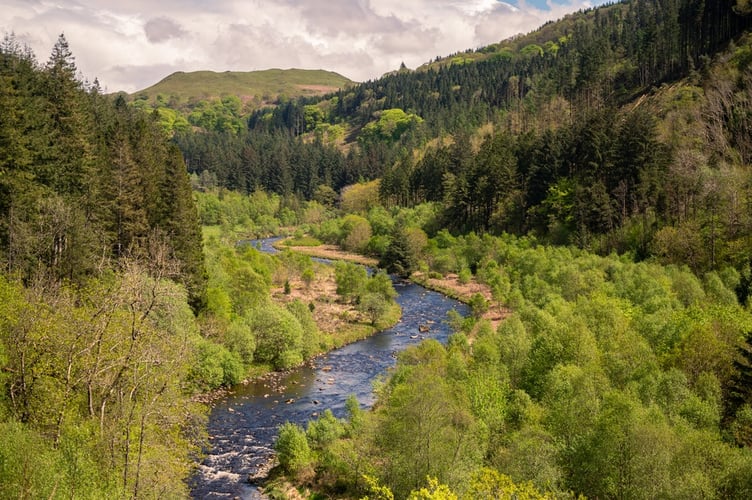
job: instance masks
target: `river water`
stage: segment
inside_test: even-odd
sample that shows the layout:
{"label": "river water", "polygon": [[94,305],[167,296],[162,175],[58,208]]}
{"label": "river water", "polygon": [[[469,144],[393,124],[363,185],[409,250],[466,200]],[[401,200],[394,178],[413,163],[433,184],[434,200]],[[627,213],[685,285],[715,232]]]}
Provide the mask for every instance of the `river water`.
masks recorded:
{"label": "river water", "polygon": [[[427,338],[433,338],[445,343],[451,331],[444,321],[452,308],[464,316],[468,313],[467,307],[459,302],[410,282],[396,282],[397,300],[403,311],[402,320],[395,326],[365,339],[330,352],[316,359],[310,364],[272,378],[257,380],[234,387],[225,397],[215,403],[209,417],[208,428],[212,447],[208,452],[191,482],[192,498],[234,498],[249,499],[264,498],[248,480],[249,475],[255,475],[274,455],[272,447],[277,435],[278,426],[288,421],[303,425],[328,408],[338,417],[345,417],[345,402],[349,396],[354,394],[362,407],[368,408],[374,403],[373,382],[395,364],[396,353]],[[262,240],[259,245],[262,251],[274,251],[270,240]],[[419,332],[420,325],[429,325],[429,332]]]}

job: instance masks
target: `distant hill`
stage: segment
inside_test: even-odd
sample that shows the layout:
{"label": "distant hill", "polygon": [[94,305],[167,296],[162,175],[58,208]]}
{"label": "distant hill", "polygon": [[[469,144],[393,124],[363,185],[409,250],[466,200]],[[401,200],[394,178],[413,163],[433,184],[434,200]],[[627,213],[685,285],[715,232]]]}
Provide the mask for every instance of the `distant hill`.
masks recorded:
{"label": "distant hill", "polygon": [[255,99],[270,101],[281,95],[292,97],[326,94],[347,86],[355,82],[335,72],[320,70],[284,69],[271,69],[260,71],[241,72],[227,71],[223,72],[203,71],[173,73],[151,87],[136,92],[131,95],[134,99],[147,98],[154,101],[159,94],[169,97],[175,97],[182,101],[190,101],[230,95],[238,96],[244,101]]}
{"label": "distant hill", "polygon": [[262,71],[240,72],[228,71],[224,72],[202,71],[173,73],[154,85],[129,95],[128,99],[135,107],[150,111],[158,110],[164,126],[169,131],[182,130],[192,127],[217,130],[238,130],[243,127],[244,118],[257,109],[293,99],[325,95],[353,85],[353,81],[337,73],[323,70],[281,69],[271,69]]}

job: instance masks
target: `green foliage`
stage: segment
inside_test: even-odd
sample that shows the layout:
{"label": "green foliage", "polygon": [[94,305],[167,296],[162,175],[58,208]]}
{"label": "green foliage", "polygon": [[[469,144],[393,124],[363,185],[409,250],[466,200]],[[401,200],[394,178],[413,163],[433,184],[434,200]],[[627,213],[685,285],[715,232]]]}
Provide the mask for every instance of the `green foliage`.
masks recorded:
{"label": "green foliage", "polygon": [[[199,227],[185,164],[177,148],[169,142],[153,118],[141,112],[127,108],[121,96],[111,98],[103,95],[97,84],[87,88],[78,80],[73,56],[65,38],[61,35],[46,66],[37,65],[30,51],[24,50],[9,36],[0,51],[0,99],[9,111],[0,122],[0,221],[0,257],[6,270],[30,279],[39,273],[81,284],[100,271],[99,262],[116,261],[126,258],[146,258],[156,262],[173,261],[169,276],[187,287],[192,307],[197,312],[205,306],[206,280]],[[24,137],[18,141],[13,130],[23,131]]]}
{"label": "green foliage", "polygon": [[202,339],[197,348],[197,362],[192,369],[191,377],[201,389],[209,390],[224,386],[233,386],[242,380],[244,374],[243,361],[239,354],[228,351],[225,347]]}
{"label": "green foliage", "polygon": [[472,313],[476,318],[480,318],[488,309],[489,305],[487,300],[479,293],[475,293],[470,299],[468,303],[472,311]]}
{"label": "green foliage", "polygon": [[352,302],[357,302],[365,287],[368,278],[367,273],[364,267],[350,262],[338,261],[335,265],[335,278],[337,286],[336,293],[344,298],[342,299]]}
{"label": "green foliage", "polygon": [[36,432],[27,425],[12,421],[0,423],[3,438],[0,441],[0,493],[5,498],[22,498],[53,497],[57,495],[69,495],[78,498],[100,498],[119,494],[115,476],[106,467],[106,461],[97,461],[100,452],[91,444],[97,438],[90,425],[71,429],[64,436],[59,445],[54,447],[40,434]]}
{"label": "green foliage", "polygon": [[389,301],[393,301],[397,297],[397,293],[393,287],[391,278],[384,271],[378,271],[370,276],[365,285],[365,290],[369,293],[378,295]]}
{"label": "green foliage", "polygon": [[310,287],[311,284],[315,278],[315,274],[312,268],[308,267],[309,268],[304,269],[301,275],[301,278],[307,287]]}
{"label": "green foliage", "polygon": [[470,413],[463,406],[461,396],[454,392],[450,381],[445,378],[448,360],[445,349],[435,341],[426,341],[418,347],[406,350],[400,356],[401,368],[392,379],[384,403],[377,411],[376,445],[378,452],[384,459],[382,467],[383,474],[397,495],[407,495],[414,485],[420,484],[426,476],[435,476],[450,485],[455,484],[479,461],[482,454],[481,428]]}
{"label": "green foliage", "polygon": [[371,122],[365,125],[361,133],[360,138],[364,142],[377,140],[396,141],[409,129],[415,127],[421,123],[423,119],[416,115],[411,113],[407,113],[401,109],[396,108],[394,109],[385,109],[379,115],[377,121]]}
{"label": "green foliage", "polygon": [[309,421],[306,431],[306,437],[312,450],[321,451],[325,450],[338,439],[345,434],[345,427],[343,422],[337,419],[328,408],[318,419]]}
{"label": "green foliage", "polygon": [[248,314],[248,323],[256,338],[256,349],[253,357],[260,362],[270,363],[275,369],[286,369],[301,364],[304,359],[302,350],[304,339],[304,330],[297,318],[291,313],[285,309],[272,303],[268,303],[263,307],[256,308]]}
{"label": "green foliage", "polygon": [[372,325],[376,325],[377,321],[387,312],[390,306],[390,302],[382,295],[377,293],[369,292],[361,296],[358,305],[358,309],[368,317]]}
{"label": "green foliage", "polygon": [[[254,334],[250,326],[245,318],[235,318],[227,327],[225,332],[224,345],[230,352],[239,357],[245,367],[250,366],[254,360],[254,355],[256,347],[256,342]],[[236,383],[241,380],[237,379],[232,383]]]}
{"label": "green foliage", "polygon": [[323,243],[317,239],[313,237],[309,236],[302,236],[300,237],[293,237],[295,238],[285,240],[284,244],[288,246],[299,246],[314,247],[319,246]]}
{"label": "green foliage", "polygon": [[319,348],[319,330],[314,320],[310,306],[297,299],[291,302],[287,303],[286,308],[295,318],[299,323],[302,329],[302,337],[299,348],[301,355],[305,360],[317,353]]}
{"label": "green foliage", "polygon": [[[743,472],[749,467],[750,455],[727,439],[747,444],[750,434],[749,390],[744,389],[750,370],[746,333],[752,324],[749,310],[732,301],[720,276],[710,274],[701,282],[688,269],[645,262],[636,264],[621,256],[600,257],[573,249],[540,246],[530,239],[479,237],[449,238],[443,233],[427,246],[429,263],[433,252],[448,252],[475,266],[482,281],[493,284],[503,270],[505,295],[518,297],[516,310],[494,332],[485,321],[470,328],[459,314],[450,320],[457,331],[446,348],[430,340],[401,354],[393,372],[379,388],[374,412],[352,427],[347,449],[365,452],[357,470],[370,467],[390,494],[431,498],[431,494],[460,492],[470,498],[538,498],[579,495],[606,497],[658,497],[691,496],[698,491],[707,496],[736,495],[732,491],[749,491]],[[326,481],[327,474],[352,474],[355,461],[336,445],[316,479]],[[421,488],[427,476],[437,478],[438,483]],[[736,404],[725,395],[734,394]]]}
{"label": "green foliage", "polygon": [[364,423],[364,414],[355,395],[351,394],[347,399],[345,403],[345,407],[347,412],[347,425],[351,433],[355,433],[361,430]]}
{"label": "green foliage", "polygon": [[289,474],[295,475],[301,472],[312,463],[312,458],[311,450],[309,446],[305,431],[298,426],[288,422],[279,427],[279,435],[274,447],[281,467]]}
{"label": "green foliage", "polygon": [[377,272],[369,278],[364,267],[350,262],[338,261],[335,265],[335,278],[337,286],[337,293],[346,301],[356,304],[358,310],[366,316],[374,326],[391,311],[397,294],[388,275],[383,272]]}
{"label": "green foliage", "polygon": [[219,191],[195,192],[200,220],[205,226],[220,225],[235,229],[241,226],[247,232],[264,236],[276,233],[280,223],[276,218],[280,212],[282,200],[279,196],[260,191],[256,191],[246,196],[236,192],[217,190]]}
{"label": "green foliage", "polygon": [[362,182],[359,178],[359,182],[346,186],[342,189],[340,197],[340,205],[341,209],[350,214],[369,211],[374,206],[378,204],[379,181]]}
{"label": "green foliage", "polygon": [[380,261],[379,265],[388,271],[403,277],[407,277],[418,269],[421,260],[428,243],[427,237],[424,231],[416,227],[396,227],[391,236],[391,241]]}
{"label": "green foliage", "polygon": [[371,226],[367,219],[353,214],[349,214],[344,217],[341,222],[341,232],[339,240],[340,245],[347,251],[357,252],[361,253],[365,251],[372,234]]}
{"label": "green foliage", "polygon": [[[0,439],[0,469],[5,496],[54,496],[54,490],[74,497],[97,498],[129,494],[146,496],[160,492],[174,497],[186,494],[185,485],[175,483],[174,477],[187,477],[195,444],[188,440],[201,420],[198,408],[187,400],[185,391],[192,379],[200,339],[184,291],[176,283],[149,277],[142,262],[128,261],[122,272],[110,272],[79,287],[60,284],[46,289],[39,285],[27,289],[0,276],[0,343],[7,355],[3,368],[3,394],[9,394],[6,411],[0,411],[3,429]],[[117,398],[115,394],[130,394],[130,398]],[[29,376],[35,383],[20,383]],[[19,454],[19,445],[27,451]]]}

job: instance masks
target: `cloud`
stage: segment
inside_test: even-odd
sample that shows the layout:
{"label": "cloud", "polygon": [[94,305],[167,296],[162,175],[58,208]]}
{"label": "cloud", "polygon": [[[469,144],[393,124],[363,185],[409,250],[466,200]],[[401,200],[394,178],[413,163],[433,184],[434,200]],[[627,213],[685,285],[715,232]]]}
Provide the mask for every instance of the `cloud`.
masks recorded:
{"label": "cloud", "polygon": [[358,81],[376,78],[399,67],[401,61],[413,68],[435,58],[497,42],[519,33],[529,32],[550,20],[590,5],[586,0],[562,0],[565,4],[541,0],[511,0],[507,3],[496,0],[216,0],[209,2],[203,0],[63,0],[5,0],[0,15],[0,31],[13,32],[33,49],[40,60],[45,61],[60,32],[65,33],[79,69],[88,80],[98,78],[109,91],[122,90],[132,92],[152,85],[173,71],[224,70],[248,71],[276,67],[332,70]]}
{"label": "cloud", "polygon": [[159,43],[174,38],[180,38],[186,34],[186,32],[179,24],[167,17],[160,17],[151,19],[144,24],[144,31],[148,40],[153,43]]}

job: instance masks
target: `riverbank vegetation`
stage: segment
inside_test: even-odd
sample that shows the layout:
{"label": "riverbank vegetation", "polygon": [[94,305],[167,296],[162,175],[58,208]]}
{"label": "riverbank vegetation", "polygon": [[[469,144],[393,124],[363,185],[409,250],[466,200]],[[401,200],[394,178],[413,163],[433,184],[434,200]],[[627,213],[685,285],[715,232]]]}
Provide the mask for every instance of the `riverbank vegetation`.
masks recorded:
{"label": "riverbank vegetation", "polygon": [[[397,367],[377,390],[378,400],[372,413],[351,408],[349,420],[333,422],[327,417],[295,432],[305,437],[294,454],[280,456],[281,466],[306,486],[331,495],[358,497],[369,493],[363,474],[375,477],[399,499],[428,484],[425,478],[434,478],[461,497],[471,498],[475,479],[489,469],[509,476],[514,483],[532,483],[536,489],[556,495],[584,494],[602,497],[692,497],[700,493],[708,497],[745,498],[752,492],[752,454],[749,449],[751,394],[747,384],[752,316],[733,293],[741,277],[731,267],[698,277],[685,267],[632,262],[616,256],[600,257],[577,249],[540,246],[531,238],[458,236],[450,245],[436,245],[424,255],[429,260],[444,256],[456,262],[474,262],[473,278],[493,286],[494,299],[514,310],[496,329],[484,320],[460,320],[447,346],[429,340],[400,354]],[[317,427],[335,428],[323,442]]]}
{"label": "riverbank vegetation", "polygon": [[[249,243],[237,243],[237,236],[224,233],[220,227],[205,227],[205,247],[209,277],[207,309],[199,318],[207,339],[225,349],[229,366],[210,388],[237,383],[249,374],[267,369],[288,369],[319,353],[365,337],[399,319],[399,308],[394,301],[394,291],[386,275],[381,273],[368,277],[364,268],[354,267],[363,272],[354,276],[349,267],[333,266],[313,261],[310,257],[287,250],[275,255],[263,254]],[[378,302],[378,308],[366,307],[374,301]],[[224,367],[223,362],[211,363],[207,358],[207,363]],[[347,287],[339,284],[347,280]]]}
{"label": "riverbank vegetation", "polygon": [[[268,235],[300,218],[318,218],[324,209],[313,204],[305,210],[280,205],[280,197],[258,193],[251,197],[231,193],[200,196],[196,205],[182,155],[161,131],[158,118],[126,106],[122,98],[102,95],[98,84],[80,82],[67,41],[61,35],[47,64],[41,63],[9,34],[0,45],[0,306],[0,498],[53,498],[186,497],[194,461],[205,445],[205,410],[195,396],[264,371],[290,368],[325,350],[367,335],[399,318],[391,283],[385,275],[356,276],[342,296],[335,294],[339,272],[288,251],[273,257],[237,241],[251,235]],[[327,313],[337,321],[322,321]]]}

